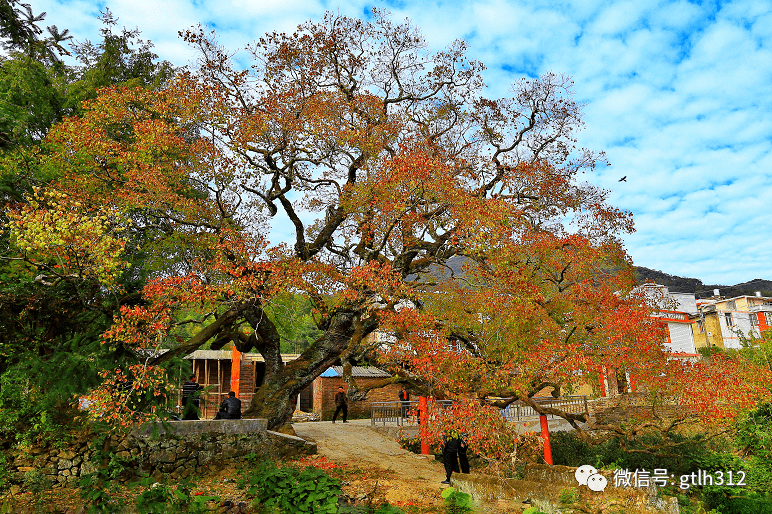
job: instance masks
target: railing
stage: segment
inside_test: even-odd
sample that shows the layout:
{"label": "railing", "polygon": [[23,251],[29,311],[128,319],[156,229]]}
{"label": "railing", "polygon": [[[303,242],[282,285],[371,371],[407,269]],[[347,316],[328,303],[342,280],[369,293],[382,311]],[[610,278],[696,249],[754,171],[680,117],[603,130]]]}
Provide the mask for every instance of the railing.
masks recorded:
{"label": "railing", "polygon": [[[395,424],[399,426],[413,426],[418,425],[418,401],[412,401],[404,402],[395,401],[391,402],[371,402],[371,425],[378,425]],[[541,406],[557,408],[567,413],[578,414],[588,414],[588,401],[586,396],[569,396],[556,398],[547,397],[543,398],[539,397],[531,398]],[[538,419],[540,415],[530,405],[526,405],[521,400],[512,403],[502,410],[502,415],[509,421],[514,422]],[[433,403],[445,409],[453,405],[453,400],[438,400]],[[547,419],[558,419],[559,416],[549,414]]]}
{"label": "railing", "polygon": [[[371,402],[371,425],[382,424],[380,425],[393,424],[400,426],[406,425],[411,426],[419,425],[419,401],[394,401],[392,402]],[[453,400],[435,400],[434,404],[444,408],[452,406]]]}
{"label": "railing", "polygon": [[[567,413],[576,414],[588,414],[587,396],[569,396],[568,397],[550,398],[533,397],[532,400],[541,406],[559,409]],[[540,416],[532,406],[524,404],[521,400],[512,403],[502,410],[502,415],[509,421],[515,422],[525,420],[531,420]],[[547,419],[557,419],[559,416],[548,414]]]}

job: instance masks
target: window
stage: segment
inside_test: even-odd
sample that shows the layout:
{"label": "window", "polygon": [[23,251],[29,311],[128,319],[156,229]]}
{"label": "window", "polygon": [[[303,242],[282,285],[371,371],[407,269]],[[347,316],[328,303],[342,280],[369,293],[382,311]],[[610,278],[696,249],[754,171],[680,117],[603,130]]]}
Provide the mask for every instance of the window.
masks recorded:
{"label": "window", "polygon": [[756,327],[759,325],[759,321],[758,317],[756,313],[749,313],[750,323],[752,327]]}
{"label": "window", "polygon": [[772,326],[772,312],[765,312],[765,317],[766,325],[768,326]]}
{"label": "window", "polygon": [[701,318],[697,323],[698,329],[698,333],[700,334],[704,333],[704,322]]}
{"label": "window", "polygon": [[732,301],[727,302],[726,306],[726,310],[736,310],[736,305],[735,300],[730,300]]}
{"label": "window", "polygon": [[724,312],[726,326],[729,327],[735,326],[734,325],[732,315],[730,312],[726,312],[725,314]]}

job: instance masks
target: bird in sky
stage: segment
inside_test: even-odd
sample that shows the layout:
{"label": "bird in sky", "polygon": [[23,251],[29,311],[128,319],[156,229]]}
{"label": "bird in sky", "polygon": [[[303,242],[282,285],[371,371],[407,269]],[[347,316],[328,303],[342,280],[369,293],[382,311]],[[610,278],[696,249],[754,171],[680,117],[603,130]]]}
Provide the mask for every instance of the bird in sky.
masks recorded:
{"label": "bird in sky", "polygon": [[619,178],[619,182],[626,182],[627,176],[623,176],[620,180]]}

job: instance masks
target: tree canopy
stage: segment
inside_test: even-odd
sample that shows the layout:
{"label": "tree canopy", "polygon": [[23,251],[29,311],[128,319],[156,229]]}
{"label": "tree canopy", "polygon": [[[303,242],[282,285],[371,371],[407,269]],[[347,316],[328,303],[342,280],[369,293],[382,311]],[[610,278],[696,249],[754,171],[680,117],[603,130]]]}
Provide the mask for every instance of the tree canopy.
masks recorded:
{"label": "tree canopy", "polygon": [[[608,204],[608,193],[581,178],[606,161],[602,153],[576,147],[582,108],[573,98],[571,79],[554,73],[515,82],[507,99],[484,97],[483,64],[468,58],[464,41],[455,41],[445,51],[431,52],[415,26],[395,23],[377,9],[369,22],[328,13],[322,21],[302,24],[294,34],[271,33],[247,47],[248,68],[200,28],[183,35],[200,52],[197,67],[179,74],[160,91],[126,86],[102,90],[99,96],[82,104],[82,115],[66,119],[48,133],[42,167],[57,178],[48,185],[63,194],[56,204],[40,201],[14,215],[13,250],[49,284],[96,282],[120,295],[124,248],[142,249],[142,275],[149,279],[137,301],[123,304],[103,338],[114,347],[132,347],[144,360],[131,367],[105,373],[106,382],[94,392],[95,411],[121,424],[146,418],[131,395],[161,395],[164,389],[163,364],[207,344],[216,349],[232,342],[241,351],[257,350],[266,361],[265,380],[244,415],[267,418],[272,429],[290,420],[292,399],[331,364],[342,362],[352,398],[367,395],[350,374],[351,365],[362,360],[379,363],[395,375],[388,382],[405,382],[419,392],[461,400],[484,419],[492,419],[485,396],[512,397],[580,424],[592,420],[535,404],[530,398],[547,387],[559,394],[584,384],[597,385],[601,372],[627,371],[655,403],[673,397],[691,410],[727,418],[769,393],[762,373],[746,367],[744,388],[731,387],[729,365],[690,365],[671,359],[663,346],[663,334],[642,297],[634,293],[635,275],[620,238],[633,230],[631,214]],[[282,363],[282,307],[288,294],[311,301],[317,338],[291,363]],[[55,209],[65,209],[74,223],[102,233],[102,245],[90,245],[85,228],[78,243],[66,243],[69,259],[60,263],[61,254],[38,255],[44,239],[53,226],[30,235],[32,219],[46,225]],[[724,404],[708,398],[699,387],[720,378],[727,391]],[[270,239],[271,227],[290,228],[290,243]],[[178,326],[179,312],[200,325],[193,335]]]}

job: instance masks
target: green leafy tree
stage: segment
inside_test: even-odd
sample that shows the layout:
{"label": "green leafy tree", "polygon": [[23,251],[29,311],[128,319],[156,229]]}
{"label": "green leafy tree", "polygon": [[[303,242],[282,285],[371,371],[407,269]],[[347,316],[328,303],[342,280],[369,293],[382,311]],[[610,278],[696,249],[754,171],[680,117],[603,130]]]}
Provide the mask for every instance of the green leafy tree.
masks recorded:
{"label": "green leafy tree", "polygon": [[[47,38],[38,26],[44,15],[33,15],[28,4],[0,2],[0,40],[10,54],[0,58],[0,264],[0,437],[10,441],[57,434],[57,427],[73,419],[75,399],[97,383],[100,371],[136,362],[137,354],[121,344],[102,344],[101,334],[109,327],[121,306],[133,305],[140,300],[139,292],[147,281],[147,253],[141,249],[148,232],[133,231],[122,237],[112,256],[121,261],[119,273],[107,273],[115,283],[107,285],[96,275],[83,274],[83,263],[100,254],[100,225],[110,217],[99,211],[86,212],[70,203],[63,212],[52,200],[36,194],[60,179],[59,169],[40,165],[47,151],[42,144],[51,127],[68,116],[80,113],[82,101],[95,97],[101,88],[123,85],[159,89],[174,71],[168,62],[159,62],[150,42],[140,39],[138,30],[115,32],[117,20],[106,10],[102,18],[105,25],[100,43],[87,42],[72,45],[80,66],[67,66],[55,56],[68,52],[61,45],[67,38],[54,27],[49,27]],[[47,233],[44,244],[38,250],[23,242],[35,234]],[[59,229],[39,232],[47,218],[56,218]],[[24,221],[14,229],[12,223],[24,214]]]}
{"label": "green leafy tree", "polygon": [[322,334],[316,325],[312,316],[313,304],[307,296],[286,293],[273,298],[266,309],[266,313],[273,321],[281,338],[281,353],[299,353],[311,346]]}

